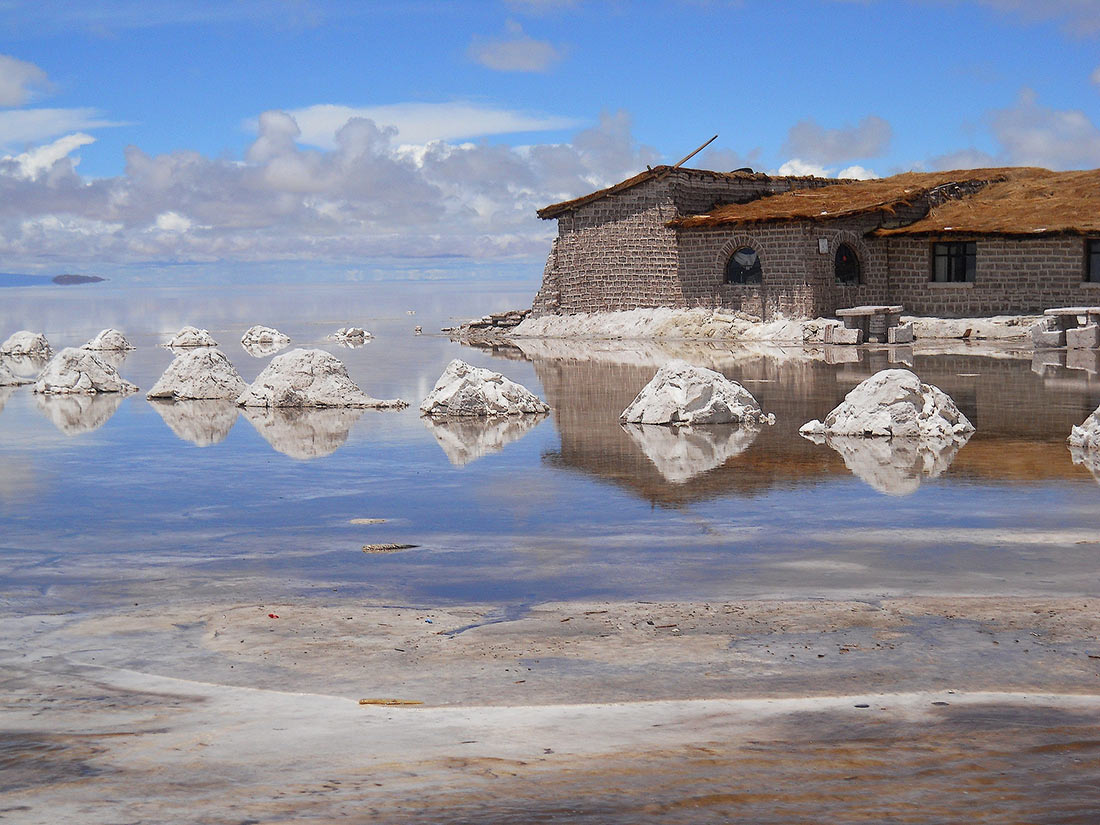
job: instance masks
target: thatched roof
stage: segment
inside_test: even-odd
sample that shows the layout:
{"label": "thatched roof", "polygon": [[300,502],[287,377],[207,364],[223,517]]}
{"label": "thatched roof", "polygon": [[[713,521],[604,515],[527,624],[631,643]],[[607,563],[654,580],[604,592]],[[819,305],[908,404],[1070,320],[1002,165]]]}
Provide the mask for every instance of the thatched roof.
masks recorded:
{"label": "thatched roof", "polygon": [[742,204],[721,205],[706,213],[682,217],[669,222],[669,226],[681,228],[713,227],[721,225],[803,220],[820,221],[878,211],[888,213],[926,197],[937,188],[963,184],[979,185],[991,181],[1005,180],[1015,169],[977,169],[972,170],[926,173],[906,173],[887,178],[847,182],[821,188],[801,189],[765,197]]}
{"label": "thatched roof", "polygon": [[1100,234],[1100,170],[1057,172],[1032,168],[1003,169],[1007,175],[970,196],[944,202],[933,207],[927,216],[904,227],[876,230],[874,234],[880,236],[903,235],[995,235],[1024,236],[1042,234]]}
{"label": "thatched roof", "polygon": [[739,171],[727,173],[664,165],[660,165],[648,169],[632,177],[614,185],[577,198],[553,204],[538,210],[536,215],[543,219],[552,219],[605,197],[625,191],[653,179],[659,179],[671,173],[686,173],[693,176],[709,177],[713,179],[729,179],[733,178],[768,181],[773,178],[763,173]]}

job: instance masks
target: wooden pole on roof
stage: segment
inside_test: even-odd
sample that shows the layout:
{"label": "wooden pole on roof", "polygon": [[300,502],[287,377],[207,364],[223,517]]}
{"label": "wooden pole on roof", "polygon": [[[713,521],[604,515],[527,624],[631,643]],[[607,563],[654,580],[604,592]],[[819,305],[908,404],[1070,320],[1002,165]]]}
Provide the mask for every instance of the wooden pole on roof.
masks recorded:
{"label": "wooden pole on roof", "polygon": [[671,171],[678,168],[712,143],[720,135],[716,134],[715,135],[683,158],[670,168],[665,170],[659,177],[662,177]]}

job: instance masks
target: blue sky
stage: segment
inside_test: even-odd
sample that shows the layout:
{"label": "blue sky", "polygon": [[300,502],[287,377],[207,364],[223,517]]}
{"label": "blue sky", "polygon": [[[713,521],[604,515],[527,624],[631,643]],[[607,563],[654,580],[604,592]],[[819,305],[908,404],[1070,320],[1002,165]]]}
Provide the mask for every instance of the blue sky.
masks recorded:
{"label": "blue sky", "polygon": [[674,162],[716,132],[719,140],[690,164],[723,170],[745,165],[769,171],[870,177],[907,170],[1026,164],[1068,169],[1100,167],[1100,3],[1095,0],[773,0],[636,2],[601,0],[484,0],[480,2],[329,2],[310,0],[39,2],[0,0],[0,271],[170,273],[309,270],[357,278],[389,261],[406,277],[431,277],[472,261],[491,267],[538,267],[555,227],[534,217],[534,208],[608,185],[656,162]]}

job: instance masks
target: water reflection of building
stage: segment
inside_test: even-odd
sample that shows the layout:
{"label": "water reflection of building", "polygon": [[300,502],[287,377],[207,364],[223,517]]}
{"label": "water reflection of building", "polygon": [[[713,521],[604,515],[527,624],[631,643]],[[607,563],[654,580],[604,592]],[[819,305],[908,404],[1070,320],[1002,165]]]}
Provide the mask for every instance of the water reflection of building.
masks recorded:
{"label": "water reflection of building", "polygon": [[[826,353],[761,347],[732,349],[709,345],[604,343],[593,345],[544,341],[519,344],[533,363],[560,435],[561,449],[544,457],[548,463],[598,476],[629,489],[651,502],[673,506],[690,501],[729,495],[754,496],[778,487],[811,484],[851,472],[838,452],[797,436],[799,426],[812,418],[822,418],[858,383],[878,370],[900,365],[897,352],[846,348],[852,363],[827,363]],[[1085,469],[1073,465],[1064,442],[1070,430],[1100,404],[1100,383],[1081,372],[1061,370],[1056,379],[1035,374],[1028,359],[1004,354],[914,355],[909,351],[903,353],[919,376],[950,394],[978,431],[957,453],[915,454],[909,471],[916,481],[940,475],[1010,481],[1087,477]],[[680,467],[676,482],[667,479],[641,444],[619,425],[618,417],[659,366],[675,356],[714,369],[743,384],[777,420],[775,426],[764,429],[745,450],[718,463],[700,453],[694,468]]]}

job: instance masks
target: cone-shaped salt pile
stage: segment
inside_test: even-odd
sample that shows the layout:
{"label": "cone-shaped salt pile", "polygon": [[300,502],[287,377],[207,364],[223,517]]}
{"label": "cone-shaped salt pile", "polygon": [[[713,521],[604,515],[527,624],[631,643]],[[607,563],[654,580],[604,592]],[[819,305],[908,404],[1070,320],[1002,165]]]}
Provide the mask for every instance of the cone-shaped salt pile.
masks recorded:
{"label": "cone-shaped salt pile", "polygon": [[407,406],[407,402],[399,400],[378,400],[364,393],[351,379],[344,364],[328,352],[321,350],[296,349],[274,358],[256,379],[254,383],[239,396],[237,403],[242,406],[275,407],[354,407],[397,408]]}
{"label": "cone-shaped salt pile", "polygon": [[188,399],[237,399],[248,386],[238,373],[226,355],[217,349],[202,348],[193,351],[182,353],[175,358],[147,395],[148,399],[167,398],[179,400]]}
{"label": "cone-shaped salt pile", "polygon": [[1069,446],[1089,450],[1100,450],[1100,408],[1091,413],[1080,426],[1073,426],[1068,440]]}
{"label": "cone-shaped salt pile", "polygon": [[206,329],[201,329],[191,326],[183,326],[166,345],[171,348],[216,347],[217,343]]}
{"label": "cone-shaped salt pile", "polygon": [[958,409],[952,399],[938,388],[924,383],[912,371],[901,369],[882,370],[865,380],[848,393],[843,402],[828,414],[823,422],[812,420],[799,429],[802,434],[850,435],[868,437],[951,437],[973,432],[974,427]]}
{"label": "cone-shaped salt pile", "polygon": [[659,369],[655,375],[620,416],[622,422],[649,424],[702,424],[751,423],[760,421],[763,417],[757,400],[743,387],[715,371],[691,365],[681,360],[673,360]]}
{"label": "cone-shaped salt pile", "polygon": [[51,353],[50,345],[44,335],[23,330],[13,334],[0,345],[0,354],[49,357]]}
{"label": "cone-shaped salt pile", "polygon": [[121,378],[114,368],[89,351],[76,348],[64,348],[52,359],[39,377],[33,388],[33,393],[54,394],[128,393],[137,391],[137,387]]}
{"label": "cone-shaped salt pile", "polygon": [[273,328],[260,325],[254,325],[245,332],[241,339],[242,345],[287,344],[291,339],[286,335]]}
{"label": "cone-shaped salt pile", "polygon": [[95,337],[85,344],[82,349],[93,351],[127,351],[135,349],[120,331],[112,328],[107,328],[98,333]]}
{"label": "cone-shaped salt pile", "polygon": [[420,405],[420,413],[437,417],[501,416],[544,413],[549,411],[549,407],[524,387],[488,369],[474,367],[456,358],[446,368],[433,389]]}

